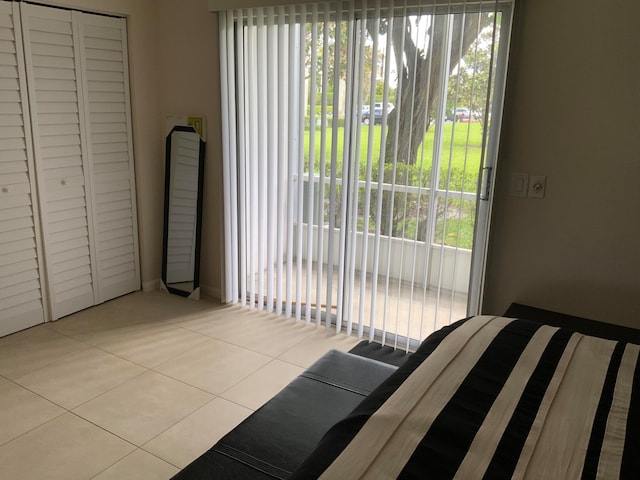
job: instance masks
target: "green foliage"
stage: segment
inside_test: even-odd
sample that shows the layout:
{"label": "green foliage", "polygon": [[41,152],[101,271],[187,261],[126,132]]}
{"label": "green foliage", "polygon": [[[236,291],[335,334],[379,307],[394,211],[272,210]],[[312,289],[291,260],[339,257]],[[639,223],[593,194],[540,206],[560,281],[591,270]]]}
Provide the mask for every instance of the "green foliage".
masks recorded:
{"label": "green foliage", "polygon": [[479,35],[460,62],[455,73],[450,76],[448,84],[447,99],[447,112],[452,113],[456,107],[467,107],[473,112],[484,112],[486,105],[486,93],[488,89],[489,73],[491,62],[491,36],[492,28],[486,28]]}
{"label": "green foliage", "polygon": [[[425,136],[418,161],[413,165],[397,162],[384,164],[384,183],[394,183],[399,186],[393,194],[394,207],[398,217],[392,219],[394,235],[425,242],[429,220],[426,216],[429,200],[428,188],[432,185],[432,160],[434,148],[434,129],[430,129]],[[476,193],[479,170],[482,134],[482,125],[477,122],[458,124],[445,124],[438,188],[452,191]],[[462,200],[454,193],[449,196],[445,209],[444,199],[439,200],[436,216],[434,239],[435,243],[441,243],[444,229],[444,245],[472,248],[475,216],[475,201]],[[377,184],[379,177],[379,164],[382,142],[382,126],[358,126],[360,134],[358,171],[360,181],[366,180],[368,156],[369,133],[372,135],[371,166],[371,178],[374,189],[370,196],[368,232],[375,233],[376,226],[373,221],[377,210]],[[336,159],[335,171],[338,178],[343,178],[344,130],[343,126],[337,130]],[[333,129],[326,128],[327,148],[325,154],[325,173],[328,179],[331,173],[331,142]],[[359,230],[364,227],[366,193],[361,187],[358,192]],[[316,127],[313,171],[320,174],[320,127]],[[336,199],[337,204],[335,222],[339,225],[341,189],[338,185]],[[309,163],[309,131],[305,131],[306,168]],[[424,190],[419,194],[405,191],[404,185],[411,187],[421,186]],[[383,192],[383,203],[390,204],[391,192],[387,190]],[[324,219],[328,222],[329,211],[326,207]],[[388,219],[392,215],[383,213],[383,218]],[[326,185],[326,200],[330,190]]]}

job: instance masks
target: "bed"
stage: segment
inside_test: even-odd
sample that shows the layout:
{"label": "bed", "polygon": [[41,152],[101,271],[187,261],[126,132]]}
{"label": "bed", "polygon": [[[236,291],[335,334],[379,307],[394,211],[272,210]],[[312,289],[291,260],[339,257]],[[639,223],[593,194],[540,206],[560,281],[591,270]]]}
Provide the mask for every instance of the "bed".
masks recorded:
{"label": "bed", "polygon": [[[430,335],[400,367],[386,372],[377,364],[334,353],[309,370],[321,368],[328,377],[348,362],[361,362],[356,368],[376,370],[379,384],[340,417],[314,430],[320,441],[286,462],[273,453],[278,438],[268,426],[276,411],[285,423],[290,406],[313,402],[317,394],[307,396],[298,379],[265,406],[177,476],[180,480],[202,478],[380,479],[523,478],[543,479],[640,478],[640,331],[567,316],[514,304],[504,316],[479,316],[461,320]],[[243,444],[248,435],[256,445],[235,460],[231,471],[219,461],[226,443]],[[347,383],[327,382],[340,391],[360,377],[349,372]],[[268,470],[248,466],[259,456],[262,465],[286,467]],[[320,403],[329,402],[337,394],[327,391]]]}
{"label": "bed", "polygon": [[640,478],[640,371],[637,360],[640,346],[624,341],[609,340],[533,321],[501,317],[479,316],[458,322],[437,332],[427,339],[407,362],[345,418],[331,428],[291,479],[427,478],[431,479],[506,478],[562,479],[585,478]]}

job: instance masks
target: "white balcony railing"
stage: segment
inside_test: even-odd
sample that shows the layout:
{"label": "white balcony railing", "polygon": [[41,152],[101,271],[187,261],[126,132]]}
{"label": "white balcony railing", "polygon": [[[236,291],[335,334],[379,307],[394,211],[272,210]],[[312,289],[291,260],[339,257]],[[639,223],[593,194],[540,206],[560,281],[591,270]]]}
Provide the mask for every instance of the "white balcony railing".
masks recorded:
{"label": "white balcony railing", "polygon": [[[463,294],[468,293],[471,263],[471,249],[445,246],[430,241],[430,252],[427,246],[427,242],[380,235],[378,274],[410,283],[417,287],[425,287],[424,282],[428,279],[428,288],[437,287]],[[329,229],[328,225],[321,226],[304,222],[302,226],[302,256],[305,261],[308,255],[306,238],[312,227],[312,260],[316,263],[321,227],[322,231],[323,256],[324,262],[328,262]],[[430,189],[416,186],[394,185],[384,183],[380,187],[385,191],[425,196],[430,195]],[[437,189],[435,193],[436,198],[453,198],[470,201],[476,201],[476,195],[472,193]],[[369,246],[367,250],[366,267],[367,272],[373,271],[375,233],[367,233]],[[363,232],[357,232],[355,246],[355,263],[357,272],[362,264],[362,250]],[[314,174],[314,201],[319,202],[319,176]],[[333,232],[334,246],[340,241],[340,228],[335,228]],[[371,196],[377,195],[378,183],[370,183]],[[334,249],[333,265],[338,265],[338,249]],[[304,182],[308,185],[310,179],[308,173],[304,175]],[[366,188],[366,182],[359,180],[359,187]],[[342,179],[336,179],[336,185],[342,185]],[[298,238],[297,229],[294,233],[294,239]],[[297,245],[294,245],[294,252],[298,252]],[[329,185],[329,179],[325,179],[325,185]],[[303,202],[295,202],[299,205]]]}

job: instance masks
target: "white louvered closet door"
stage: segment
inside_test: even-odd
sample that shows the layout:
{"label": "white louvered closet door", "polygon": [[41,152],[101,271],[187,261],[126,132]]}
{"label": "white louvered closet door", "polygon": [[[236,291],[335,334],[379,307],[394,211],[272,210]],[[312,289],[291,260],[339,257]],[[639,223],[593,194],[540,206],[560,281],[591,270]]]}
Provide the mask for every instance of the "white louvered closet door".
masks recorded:
{"label": "white louvered closet door", "polygon": [[127,60],[125,19],[86,14],[78,14],[78,25],[83,81],[85,119],[87,127],[89,168],[93,209],[93,224],[97,270],[94,276],[98,303],[130,292],[139,288],[139,267],[134,175]]}
{"label": "white louvered closet door", "polygon": [[0,336],[44,322],[46,316],[41,282],[42,258],[38,243],[39,235],[38,222],[33,220],[37,217],[37,206],[34,198],[35,185],[26,92],[24,64],[23,60],[18,7],[16,3],[0,2]]}
{"label": "white louvered closet door", "polygon": [[94,265],[92,251],[93,241],[90,227],[91,211],[88,180],[86,142],[79,87],[81,83],[77,39],[74,33],[73,11],[22,4],[22,13],[24,44],[33,132],[33,140],[42,216],[42,222],[52,317],[56,319],[95,304],[93,280]]}

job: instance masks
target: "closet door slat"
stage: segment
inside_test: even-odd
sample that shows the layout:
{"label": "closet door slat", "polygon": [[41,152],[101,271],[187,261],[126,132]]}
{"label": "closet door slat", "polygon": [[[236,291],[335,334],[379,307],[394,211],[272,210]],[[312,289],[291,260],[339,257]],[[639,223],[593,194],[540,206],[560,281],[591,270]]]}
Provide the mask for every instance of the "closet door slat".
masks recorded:
{"label": "closet door slat", "polygon": [[91,187],[93,207],[93,227],[95,234],[99,301],[104,301],[138,289],[140,285],[135,191],[128,77],[126,27],[124,19],[85,15],[81,15],[79,27],[82,59],[84,70],[84,98],[87,124]]}
{"label": "closet door slat", "polygon": [[56,319],[140,288],[136,201],[129,89],[126,23],[124,19],[20,2],[0,2],[0,336],[52,319]]}
{"label": "closet door slat", "polygon": [[[23,4],[21,9],[25,43],[25,55],[29,88],[35,160],[38,179],[45,253],[49,267],[47,271],[52,313],[52,317],[56,319],[95,304],[94,281],[94,268],[80,269],[70,267],[71,263],[80,260],[86,265],[95,265],[92,255],[91,206],[87,199],[89,194],[86,145],[81,96],[82,78],[78,48],[78,36],[74,32],[74,12],[27,4]],[[58,253],[74,250],[74,256],[67,255],[56,262],[52,261]]]}
{"label": "closet door slat", "polygon": [[30,141],[30,133],[26,92],[24,60],[22,49],[19,17],[17,4],[0,1],[0,337],[45,321],[46,311],[40,273],[42,269],[38,224],[35,220],[37,216],[37,202],[35,198],[34,164]]}

